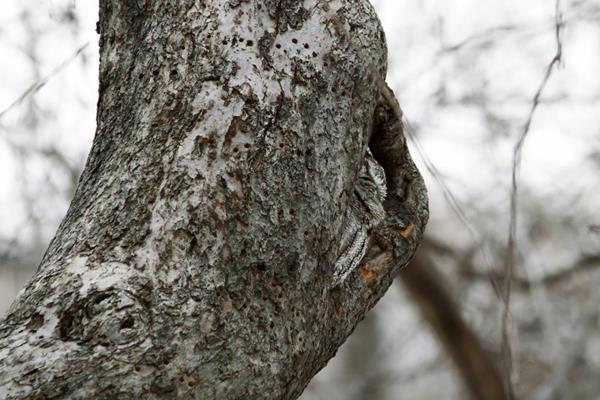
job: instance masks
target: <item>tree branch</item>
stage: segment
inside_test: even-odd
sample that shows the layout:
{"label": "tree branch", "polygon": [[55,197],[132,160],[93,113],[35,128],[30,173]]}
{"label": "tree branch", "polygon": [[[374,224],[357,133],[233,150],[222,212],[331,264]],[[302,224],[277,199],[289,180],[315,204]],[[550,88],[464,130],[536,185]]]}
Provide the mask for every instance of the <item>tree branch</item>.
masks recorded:
{"label": "tree branch", "polygon": [[428,322],[446,352],[454,362],[465,385],[468,389],[473,399],[498,400],[504,400],[507,396],[503,383],[502,376],[492,357],[484,350],[475,334],[463,319],[452,298],[443,285],[443,278],[437,274],[434,266],[423,252],[419,252],[413,261],[410,268],[399,275],[400,281],[411,296],[421,312],[422,317]]}
{"label": "tree branch", "polygon": [[534,96],[529,114],[513,150],[513,158],[511,180],[510,207],[510,217],[508,239],[501,295],[504,305],[504,309],[502,317],[502,338],[503,366],[506,386],[512,393],[512,350],[510,340],[510,313],[511,287],[515,268],[517,227],[518,221],[518,174],[521,162],[523,148],[531,126],[535,112],[539,105],[540,99],[555,67],[559,65],[562,59],[562,42],[561,38],[562,16],[560,5],[560,0],[555,0],[555,31],[556,51],[547,67],[542,80]]}

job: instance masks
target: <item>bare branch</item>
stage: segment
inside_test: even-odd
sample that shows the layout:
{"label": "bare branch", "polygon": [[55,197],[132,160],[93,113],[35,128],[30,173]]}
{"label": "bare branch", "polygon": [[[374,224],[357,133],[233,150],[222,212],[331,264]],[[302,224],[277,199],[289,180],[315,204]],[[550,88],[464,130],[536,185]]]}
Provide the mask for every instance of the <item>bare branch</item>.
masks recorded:
{"label": "bare branch", "polygon": [[[584,255],[569,267],[553,273],[548,274],[541,278],[533,280],[527,279],[517,276],[512,277],[512,289],[528,290],[535,286],[553,286],[561,283],[575,276],[585,272],[590,272],[600,268],[600,253],[593,255]],[[485,280],[491,279],[497,281],[503,278],[502,273],[484,274],[479,272],[471,268],[463,268],[460,273],[465,277],[470,279]]]}
{"label": "bare branch", "polygon": [[474,399],[501,400],[508,398],[501,374],[492,357],[486,352],[475,334],[463,319],[451,296],[442,284],[443,280],[437,274],[433,264],[422,252],[418,252],[410,267],[399,275],[403,285],[408,291],[419,308],[424,319],[429,323],[443,347],[454,362],[465,384]]}
{"label": "bare branch", "polygon": [[6,108],[0,112],[0,119],[4,117],[11,110],[19,105],[29,96],[36,93],[48,83],[51,79],[57,75],[69,65],[86,49],[90,42],[88,42],[76,50],[73,55],[72,55],[56,67],[47,75],[41,79],[35,82],[31,85],[15,100]]}
{"label": "bare branch", "polygon": [[518,190],[518,173],[522,158],[522,153],[525,142],[530,130],[534,115],[539,105],[541,97],[555,67],[559,65],[562,59],[562,50],[561,29],[563,24],[560,4],[560,0],[556,0],[555,5],[555,30],[556,50],[554,55],[547,67],[542,80],[534,96],[529,114],[513,150],[512,181],[510,199],[510,218],[508,240],[505,265],[502,286],[502,295],[504,303],[504,309],[502,317],[502,335],[503,339],[502,348],[505,379],[505,383],[508,388],[512,387],[511,379],[512,371],[512,351],[509,337],[510,331],[510,300],[511,286],[514,274],[516,253],[516,242]]}

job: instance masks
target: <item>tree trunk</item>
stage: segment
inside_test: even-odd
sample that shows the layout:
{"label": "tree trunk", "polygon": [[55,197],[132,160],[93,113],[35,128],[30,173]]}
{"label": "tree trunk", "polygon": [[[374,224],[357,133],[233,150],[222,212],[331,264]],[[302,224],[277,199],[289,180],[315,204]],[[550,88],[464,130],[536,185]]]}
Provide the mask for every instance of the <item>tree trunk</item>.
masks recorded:
{"label": "tree trunk", "polygon": [[[420,241],[427,218],[427,200],[423,183],[407,152],[397,111],[380,95],[387,62],[384,36],[373,9],[366,0],[228,0],[132,1],[100,0],[100,86],[96,136],[74,199],[34,278],[15,301],[0,327],[0,399],[174,399],[295,399],[389,286],[398,269],[408,262]],[[372,132],[371,149],[385,170],[388,184],[385,222],[371,232],[371,244],[360,266],[340,284],[332,287],[333,266],[338,256],[344,216]]]}

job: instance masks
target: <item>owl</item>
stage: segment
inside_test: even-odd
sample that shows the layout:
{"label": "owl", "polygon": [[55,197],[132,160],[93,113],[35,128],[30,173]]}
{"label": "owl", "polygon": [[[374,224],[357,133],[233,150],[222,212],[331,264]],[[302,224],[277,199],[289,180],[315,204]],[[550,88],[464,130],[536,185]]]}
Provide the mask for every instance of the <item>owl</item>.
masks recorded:
{"label": "owl", "polygon": [[346,209],[339,253],[334,269],[332,287],[339,285],[360,263],[366,252],[368,246],[370,233],[373,227],[377,226],[385,217],[385,211],[383,205],[387,192],[385,173],[382,167],[374,158],[368,147],[349,204]]}

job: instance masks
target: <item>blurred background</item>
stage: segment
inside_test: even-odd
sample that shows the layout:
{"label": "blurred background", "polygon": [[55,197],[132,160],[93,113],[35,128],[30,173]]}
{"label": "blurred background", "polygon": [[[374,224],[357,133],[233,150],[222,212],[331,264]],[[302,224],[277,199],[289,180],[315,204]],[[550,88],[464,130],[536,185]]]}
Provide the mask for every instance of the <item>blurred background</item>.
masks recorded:
{"label": "blurred background", "polygon": [[[479,0],[375,0],[374,4],[386,32],[389,50],[388,82],[396,93],[407,119],[411,152],[429,187],[431,216],[425,240],[411,267],[402,272],[383,300],[371,311],[331,362],[309,385],[301,400],[366,399],[370,400],[495,398],[503,390],[502,377],[511,376],[512,389],[519,399],[600,399],[600,204],[600,0],[532,0],[527,2]],[[19,290],[32,275],[69,204],[94,135],[97,94],[98,49],[96,32],[97,2],[78,0],[3,0],[0,11],[0,316],[4,313]]]}

